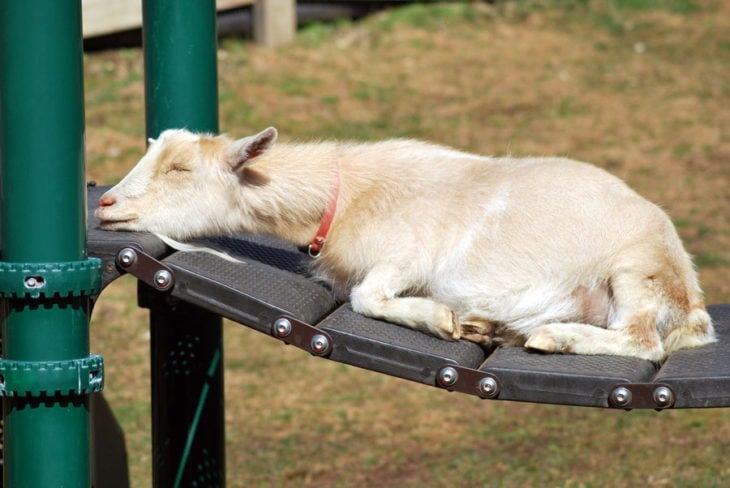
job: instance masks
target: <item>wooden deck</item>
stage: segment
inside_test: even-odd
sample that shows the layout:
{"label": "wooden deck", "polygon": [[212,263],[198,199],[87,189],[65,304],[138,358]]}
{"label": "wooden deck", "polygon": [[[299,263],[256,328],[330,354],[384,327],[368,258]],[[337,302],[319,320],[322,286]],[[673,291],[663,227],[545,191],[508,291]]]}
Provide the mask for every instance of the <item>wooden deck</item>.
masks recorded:
{"label": "wooden deck", "polygon": [[[270,46],[274,46],[288,42],[293,39],[296,26],[296,0],[216,0],[217,11],[222,11],[244,6],[254,6],[254,23],[253,27],[255,40],[259,43]],[[142,0],[82,0],[83,18],[83,32],[84,38],[90,38],[138,28],[142,27]]]}

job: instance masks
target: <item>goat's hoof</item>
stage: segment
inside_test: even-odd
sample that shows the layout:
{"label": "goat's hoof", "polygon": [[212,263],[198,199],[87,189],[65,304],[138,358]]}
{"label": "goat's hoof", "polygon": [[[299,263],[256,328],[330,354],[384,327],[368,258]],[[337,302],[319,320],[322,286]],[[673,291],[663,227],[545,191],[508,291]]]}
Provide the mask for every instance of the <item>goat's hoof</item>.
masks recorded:
{"label": "goat's hoof", "polygon": [[462,336],[462,331],[458,316],[454,311],[444,306],[439,312],[434,331],[440,338],[447,340],[459,340]]}
{"label": "goat's hoof", "polygon": [[553,336],[543,329],[531,335],[525,343],[525,348],[536,350],[548,353],[553,353],[559,350],[559,345]]}
{"label": "goat's hoof", "polygon": [[473,320],[463,321],[460,325],[461,327],[462,339],[479,344],[484,345],[491,344],[495,331],[495,326],[491,321],[475,319]]}
{"label": "goat's hoof", "polygon": [[468,341],[473,342],[477,344],[486,346],[492,344],[492,339],[489,335],[475,334],[463,334],[461,339]]}
{"label": "goat's hoof", "polygon": [[462,336],[462,330],[458,315],[453,311],[449,309],[450,315],[450,319],[451,339],[455,340],[459,340]]}

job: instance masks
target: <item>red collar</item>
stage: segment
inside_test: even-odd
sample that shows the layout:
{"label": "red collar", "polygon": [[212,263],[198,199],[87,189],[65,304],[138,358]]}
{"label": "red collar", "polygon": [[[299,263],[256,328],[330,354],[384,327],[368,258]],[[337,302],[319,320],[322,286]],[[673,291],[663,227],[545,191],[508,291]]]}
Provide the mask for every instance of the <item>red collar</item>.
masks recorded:
{"label": "red collar", "polygon": [[327,207],[324,213],[318,229],[316,235],[307,247],[307,252],[310,257],[314,258],[318,258],[326,241],[327,237],[329,231],[336,212],[340,186],[340,179],[339,168],[335,166],[334,175],[330,189],[330,199]]}

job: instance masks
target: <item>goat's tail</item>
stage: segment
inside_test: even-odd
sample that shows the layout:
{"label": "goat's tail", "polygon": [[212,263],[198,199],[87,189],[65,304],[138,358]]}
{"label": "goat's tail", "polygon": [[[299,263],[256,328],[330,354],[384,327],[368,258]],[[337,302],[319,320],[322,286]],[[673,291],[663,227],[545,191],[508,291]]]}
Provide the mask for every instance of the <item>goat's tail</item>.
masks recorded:
{"label": "goat's tail", "polygon": [[717,341],[711,318],[705,307],[702,292],[699,285],[697,272],[692,264],[690,256],[677,244],[675,248],[675,257],[663,276],[662,286],[666,301],[669,306],[671,317],[671,326],[662,342],[667,355],[682,348],[700,346]]}
{"label": "goat's tail", "polygon": [[[641,243],[634,248],[624,252],[617,267],[619,271],[612,276],[611,281],[615,305],[630,318],[626,330],[633,338],[634,343],[651,348],[656,347],[664,358],[680,349],[702,346],[717,341],[711,318],[705,308],[697,274],[690,257],[684,250],[673,228],[667,223],[663,241],[660,245]],[[660,339],[661,344],[656,343],[656,338]]]}

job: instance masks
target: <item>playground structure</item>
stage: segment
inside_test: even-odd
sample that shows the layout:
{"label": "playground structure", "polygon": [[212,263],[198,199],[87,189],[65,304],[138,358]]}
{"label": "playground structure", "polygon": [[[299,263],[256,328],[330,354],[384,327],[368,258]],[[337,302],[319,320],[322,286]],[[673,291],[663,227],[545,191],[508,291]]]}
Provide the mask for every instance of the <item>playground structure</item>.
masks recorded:
{"label": "playground structure", "polygon": [[[236,265],[207,254],[173,252],[152,235],[102,232],[92,214],[102,188],[83,188],[83,101],[79,10],[48,1],[44,9],[17,1],[4,2],[0,12],[2,79],[0,123],[2,127],[2,259],[0,289],[4,303],[2,385],[5,426],[5,486],[45,486],[90,486],[88,397],[103,387],[103,362],[88,352],[88,317],[92,302],[106,285],[125,272],[140,280],[140,305],[150,309],[152,364],[153,480],[154,486],[221,486],[225,479],[223,413],[221,315],[318,356],[433,386],[485,398],[599,407],[663,409],[730,406],[730,361],[723,347],[730,333],[730,305],[710,307],[721,342],[672,355],[662,367],[634,358],[542,355],[512,347],[488,351],[468,342],[445,342],[405,328],[358,316],[345,304],[336,303],[327,289],[305,277],[305,254],[274,240],[250,236],[210,240],[247,263]],[[147,0],[143,3],[148,137],[173,126],[211,132],[218,130],[214,1]],[[83,220],[85,198],[89,203],[87,224]]]}

